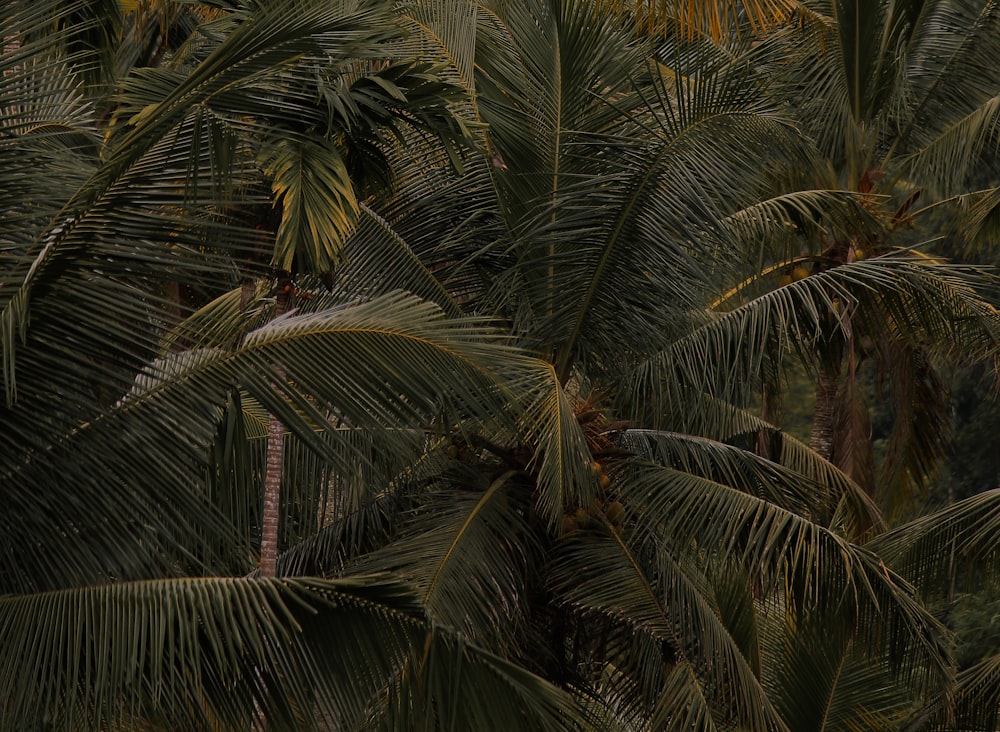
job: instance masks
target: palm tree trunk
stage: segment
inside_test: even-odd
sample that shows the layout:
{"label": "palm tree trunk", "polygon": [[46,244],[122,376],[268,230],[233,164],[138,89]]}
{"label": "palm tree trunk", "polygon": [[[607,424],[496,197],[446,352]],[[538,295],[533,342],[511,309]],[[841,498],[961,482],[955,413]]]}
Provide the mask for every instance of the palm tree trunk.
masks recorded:
{"label": "palm tree trunk", "polygon": [[[269,418],[268,440],[266,452],[260,557],[260,577],[275,578],[277,571],[277,555],[279,535],[281,488],[283,476],[284,425],[273,413]],[[290,309],[292,302],[291,284],[287,278],[279,278],[276,290],[275,318],[284,314]],[[279,377],[284,373],[278,368]]]}
{"label": "palm tree trunk", "polygon": [[818,369],[816,389],[815,409],[810,440],[810,447],[826,460],[832,459],[835,432],[836,404],[839,383],[840,363],[838,358],[834,363],[820,362]]}
{"label": "palm tree trunk", "polygon": [[284,425],[276,416],[270,415],[265,469],[260,560],[260,576],[271,578],[276,577],[276,566],[280,509],[281,486],[283,471]]}

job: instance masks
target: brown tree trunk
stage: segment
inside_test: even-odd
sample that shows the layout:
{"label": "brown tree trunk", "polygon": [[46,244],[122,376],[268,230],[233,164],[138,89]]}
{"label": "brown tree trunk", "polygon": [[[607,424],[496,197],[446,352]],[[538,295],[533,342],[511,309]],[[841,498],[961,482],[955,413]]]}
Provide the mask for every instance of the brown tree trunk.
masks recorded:
{"label": "brown tree trunk", "polygon": [[816,390],[815,409],[810,440],[810,447],[826,460],[832,459],[835,431],[836,409],[836,401],[839,383],[840,366],[839,359],[833,364],[821,362],[818,367]]}
{"label": "brown tree trunk", "polygon": [[276,577],[276,568],[280,514],[281,485],[283,473],[284,426],[281,421],[273,415],[270,415],[265,469],[260,560],[260,576],[271,578]]}
{"label": "brown tree trunk", "polygon": [[[277,559],[279,534],[281,492],[283,473],[284,425],[276,416],[269,415],[268,439],[266,452],[260,557],[260,577],[273,578],[277,573]],[[274,317],[278,317],[286,313],[292,305],[291,282],[287,277],[278,278],[276,290],[276,303]],[[276,370],[280,378],[284,375],[280,368]]]}

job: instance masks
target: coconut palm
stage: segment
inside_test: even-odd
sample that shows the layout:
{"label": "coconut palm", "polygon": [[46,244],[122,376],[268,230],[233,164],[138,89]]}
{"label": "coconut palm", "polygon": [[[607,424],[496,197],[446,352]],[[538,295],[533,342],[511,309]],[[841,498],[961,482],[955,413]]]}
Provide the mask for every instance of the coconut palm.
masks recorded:
{"label": "coconut palm", "polygon": [[[259,415],[277,414],[314,454],[334,459],[365,454],[354,433],[404,462],[433,420],[451,414],[504,420],[506,382],[537,391],[546,375],[477,320],[445,320],[439,308],[398,293],[361,305],[341,299],[309,314],[273,319],[273,281],[221,295],[176,328],[178,283],[196,299],[240,285],[250,256],[273,251],[274,268],[328,271],[359,210],[341,151],[367,156],[372,172],[383,147],[375,136],[398,120],[417,131],[434,122],[441,142],[453,139],[462,122],[446,104],[451,87],[426,61],[406,61],[421,43],[403,40],[399,21],[387,6],[295,2],[211,13],[164,66],[121,79],[122,93],[107,99],[73,73],[93,62],[86,46],[76,51],[77,13],[98,21],[115,10],[81,3],[10,5],[4,11],[5,206],[4,342],[5,521],[3,723],[8,728],[245,727],[261,715],[274,728],[355,725],[372,713],[371,699],[394,701],[381,712],[403,717],[436,714],[463,728],[566,727],[577,715],[564,692],[434,624],[405,584],[387,577],[274,581],[249,579],[260,481],[245,445]],[[260,232],[254,210],[279,205],[278,226]],[[330,647],[307,640],[309,625],[322,629]],[[512,380],[502,377],[503,361],[523,372]],[[471,688],[497,691],[495,705]],[[320,127],[333,116],[349,129]]]}
{"label": "coconut palm", "polygon": [[[995,192],[977,189],[981,181],[993,179],[991,153],[995,140],[995,100],[1000,83],[989,60],[996,57],[997,8],[991,2],[803,2],[799,20],[774,33],[758,46],[759,60],[776,84],[776,95],[787,101],[797,124],[816,142],[827,171],[817,173],[817,185],[855,191],[865,196],[869,209],[885,223],[882,234],[865,238],[845,236],[824,230],[774,261],[798,278],[882,255],[894,256],[935,236],[958,214],[961,236],[973,236],[994,205]],[[937,338],[900,341],[894,317],[864,313],[859,303],[844,299],[842,317],[828,324],[815,352],[816,409],[811,446],[848,472],[894,514],[903,510],[931,472],[945,441],[945,390],[935,371],[935,361],[955,351],[953,342],[943,349]],[[870,365],[896,415],[886,458],[877,474],[871,452],[870,423],[858,375]]]}
{"label": "coconut palm", "polygon": [[[76,81],[59,33],[27,33],[34,28],[70,30],[35,4],[5,14],[5,38],[23,36],[10,60],[5,108],[16,109],[4,136],[7,257],[3,281],[5,489],[2,651],[3,724],[13,727],[245,728],[264,719],[271,728],[650,729],[683,728],[800,729],[794,670],[818,658],[832,671],[846,652],[869,665],[851,691],[879,679],[881,694],[837,696],[845,725],[878,713],[937,713],[951,677],[947,636],[904,578],[862,542],[880,519],[869,498],[837,469],[745,409],[769,375],[775,350],[818,332],[848,298],[893,314],[901,326],[990,350],[993,313],[957,273],[934,261],[895,256],[849,264],[720,313],[719,300],[758,263],[746,242],[783,246],[793,217],[851,236],[876,236],[881,226],[854,193],[808,189],[815,151],[764,93],[766,81],[734,51],[680,37],[656,46],[586,2],[524,1],[483,6],[420,3],[397,17],[383,4],[269,3],[204,17],[163,68],[135,71],[114,98],[96,106]],[[256,576],[270,414],[284,425],[278,579]],[[459,120],[472,118],[481,149],[455,167]],[[295,310],[273,316],[291,276],[300,290]],[[763,431],[773,442],[773,461],[752,450]],[[924,316],[921,301],[946,304]]]}
{"label": "coconut palm", "polygon": [[[858,539],[881,520],[854,483],[786,436],[775,435],[775,463],[748,452],[748,439],[771,428],[739,408],[768,376],[769,356],[783,346],[809,342],[848,300],[894,316],[910,336],[990,350],[995,342],[993,313],[958,274],[936,262],[902,256],[851,265],[779,292],[760,295],[726,314],[717,313],[727,286],[757,265],[760,253],[746,242],[766,241],[777,250],[798,234],[789,221],[820,219],[828,230],[875,237],[883,232],[857,196],[801,185],[813,175],[812,147],[761,101],[763,81],[731,52],[703,44],[673,43],[653,52],[618,25],[578,4],[532,3],[494,9],[480,27],[479,113],[489,125],[487,161],[455,182],[438,171],[403,167],[406,182],[387,206],[385,218],[421,261],[461,294],[464,306],[499,312],[522,343],[551,362],[573,418],[561,423],[567,439],[575,420],[584,432],[585,450],[574,449],[566,463],[589,463],[594,476],[552,486],[543,472],[535,473],[532,441],[468,421],[442,443],[458,462],[431,500],[439,510],[408,515],[395,540],[370,551],[358,546],[346,517],[285,556],[293,571],[387,571],[411,577],[440,619],[560,683],[581,690],[604,715],[602,724],[665,727],[797,728],[798,670],[821,658],[833,675],[848,652],[866,660],[847,688],[880,693],[836,696],[840,712],[831,718],[845,724],[863,720],[875,696],[887,718],[910,709],[949,675],[944,635],[931,640],[935,624],[906,594],[891,594],[907,607],[900,612],[930,632],[922,648],[926,656],[880,635],[878,641],[858,630],[882,627],[858,596],[824,595],[817,573],[798,565],[852,547],[868,559],[823,576],[823,581],[860,571],[872,556],[844,538]],[[364,270],[348,265],[347,288],[361,282],[378,286]],[[787,593],[776,592],[775,580],[795,578]],[[794,640],[789,658],[772,652]],[[399,278],[421,266],[398,265]]]}

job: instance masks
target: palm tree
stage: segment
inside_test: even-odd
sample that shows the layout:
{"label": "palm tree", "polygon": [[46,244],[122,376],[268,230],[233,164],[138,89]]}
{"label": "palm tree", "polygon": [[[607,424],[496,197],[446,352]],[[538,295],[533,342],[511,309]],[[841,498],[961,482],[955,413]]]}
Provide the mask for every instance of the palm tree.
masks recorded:
{"label": "palm tree", "polygon": [[[416,131],[433,123],[447,142],[461,121],[445,104],[451,88],[430,64],[404,60],[421,45],[400,38],[400,21],[384,6],[294,2],[211,13],[162,68],[135,72],[112,101],[101,97],[99,85],[83,86],[73,71],[91,67],[87,50],[74,51],[76,12],[104,21],[96,6],[59,3],[5,7],[5,168],[4,373],[4,486],[9,508],[4,521],[4,726],[12,728],[152,725],[167,728],[247,727],[261,713],[273,728],[349,724],[370,712],[369,699],[396,700],[386,713],[423,716],[434,711],[462,728],[567,727],[578,716],[565,693],[433,624],[405,584],[387,577],[273,581],[249,579],[258,478],[246,436],[257,415],[275,414],[314,454],[330,459],[364,454],[353,435],[362,431],[369,446],[389,448],[396,466],[422,444],[425,427],[443,414],[501,418],[508,405],[502,383],[538,390],[537,367],[475,319],[446,320],[439,308],[398,293],[361,304],[327,298],[316,311],[272,319],[272,284],[258,286],[261,297],[244,298],[245,257],[262,253],[258,218],[244,211],[281,204],[273,266],[327,272],[360,211],[341,151],[370,158],[386,148],[376,136],[398,118]],[[177,300],[163,295],[177,284],[221,294],[177,326]],[[323,644],[307,640],[309,627],[326,629]],[[301,130],[274,134],[275,119]],[[332,116],[349,129],[320,127]],[[403,684],[395,670],[415,664]],[[475,703],[442,698],[456,691]],[[456,374],[455,383],[441,383],[440,373]]]}
{"label": "palm tree", "polygon": [[[878,695],[838,695],[839,719],[858,723],[874,696],[888,715],[909,710],[949,676],[945,637],[889,572],[864,575],[873,555],[853,544],[881,520],[855,484],[787,436],[776,436],[775,464],[748,452],[747,438],[768,427],[740,408],[768,375],[768,355],[784,344],[808,343],[848,297],[880,313],[912,313],[896,320],[913,336],[993,346],[994,315],[958,275],[935,262],[902,256],[843,268],[718,315],[720,281],[739,281],[758,261],[745,242],[766,240],[783,247],[789,219],[814,220],[847,236],[881,234],[881,225],[854,193],[794,188],[814,175],[812,147],[761,101],[760,78],[725,49],[677,42],[653,56],[624,28],[575,3],[525,3],[493,10],[480,29],[479,111],[489,126],[489,161],[458,181],[414,167],[384,216],[429,269],[462,294],[464,305],[500,313],[522,344],[551,362],[571,419],[549,420],[528,435],[583,432],[584,447],[564,453],[566,466],[590,465],[592,471],[555,484],[532,462],[533,442],[470,422],[443,442],[461,461],[426,500],[441,509],[407,515],[395,538],[371,552],[358,545],[346,518],[286,556],[294,570],[387,571],[412,577],[438,619],[588,697],[609,726],[795,728],[799,669],[820,657],[835,672],[847,653],[865,659],[870,673],[856,672],[854,689],[879,689]],[[926,630],[914,647],[861,631],[883,626],[861,595],[823,594],[825,581],[854,574],[856,588],[888,580],[902,616]],[[865,558],[822,571],[800,565],[834,555]],[[787,639],[797,651],[785,662],[766,663]],[[371,259],[344,279],[365,284]],[[923,311],[923,299],[946,303],[946,314]],[[501,634],[498,608],[518,610]],[[418,271],[399,263],[398,278]]]}
{"label": "palm tree", "polygon": [[[949,217],[959,214],[962,236],[971,235],[995,203],[995,191],[975,189],[977,181],[987,180],[1000,79],[991,69],[973,71],[996,56],[997,8],[990,2],[915,1],[861,3],[803,2],[799,11],[801,20],[771,34],[757,49],[757,60],[776,83],[776,96],[787,101],[797,124],[815,141],[826,170],[816,172],[819,186],[856,191],[885,226],[883,232],[865,238],[821,230],[776,260],[807,274],[826,272],[882,256],[896,257],[947,227]],[[945,389],[936,374],[934,362],[967,349],[950,339],[940,339],[931,328],[924,338],[898,338],[898,316],[883,312],[872,314],[849,298],[840,317],[828,323],[815,351],[816,409],[811,446],[847,471],[893,513],[898,512],[929,475],[945,441]],[[870,424],[857,376],[867,362],[871,362],[896,413],[886,461],[876,477],[871,453]]]}
{"label": "palm tree", "polygon": [[[861,543],[881,520],[871,500],[838,470],[789,437],[774,433],[773,461],[752,450],[765,425],[746,408],[769,376],[774,348],[807,340],[848,297],[898,315],[932,294],[965,320],[931,319],[953,341],[990,340],[993,314],[956,273],[928,260],[889,257],[838,267],[722,314],[719,297],[757,265],[747,241],[781,242],[793,215],[850,236],[879,233],[879,223],[854,193],[808,189],[815,151],[764,94],[764,79],[731,50],[677,36],[658,46],[582,1],[524,0],[485,6],[420,4],[395,17],[386,6],[296,2],[241,5],[200,25],[164,68],[134,72],[112,104],[92,106],[71,74],[60,34],[26,33],[43,25],[71,32],[34,4],[4,15],[4,38],[22,36],[3,104],[22,112],[5,131],[8,257],[0,290],[4,331],[4,553],[0,664],[5,726],[244,728],[263,718],[271,728],[650,729],[687,728],[798,729],[796,671],[813,659],[859,658],[857,690],[879,678],[879,696],[842,696],[840,720],[862,720],[869,711],[937,714],[951,677],[946,633],[913,592],[904,554]],[[275,579],[252,576],[271,414],[283,423],[282,543]],[[456,120],[439,102],[457,87],[482,147],[459,172],[434,122]],[[275,318],[275,284],[260,254],[301,289],[297,309]],[[167,284],[204,293],[180,323]],[[14,163],[38,170],[26,192]],[[413,65],[431,50],[447,69]],[[961,515],[973,524],[990,506],[976,503]],[[328,290],[318,278],[342,259]],[[398,126],[387,97],[400,101]]]}

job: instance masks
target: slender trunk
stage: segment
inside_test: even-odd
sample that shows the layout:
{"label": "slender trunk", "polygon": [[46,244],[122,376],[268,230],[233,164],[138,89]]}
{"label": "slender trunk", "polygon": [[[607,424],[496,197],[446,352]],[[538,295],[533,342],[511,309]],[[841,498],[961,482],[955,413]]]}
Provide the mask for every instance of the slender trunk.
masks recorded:
{"label": "slender trunk", "polygon": [[834,363],[828,363],[820,362],[817,376],[815,409],[810,440],[810,447],[826,460],[832,459],[835,429],[836,409],[836,400],[839,383],[840,366],[839,359]]}
{"label": "slender trunk", "polygon": [[[277,559],[279,535],[281,488],[283,476],[284,424],[275,416],[269,414],[269,425],[265,467],[260,558],[260,577],[273,578],[277,573]],[[284,277],[279,279],[276,289],[276,303],[274,317],[279,317],[288,311],[292,304],[291,281]],[[276,370],[280,378],[284,375],[280,368]]]}
{"label": "slender trunk", "polygon": [[284,438],[284,427],[281,421],[273,415],[270,415],[265,470],[260,561],[260,576],[272,578],[276,576],[277,563],[278,530],[280,518],[280,507]]}

